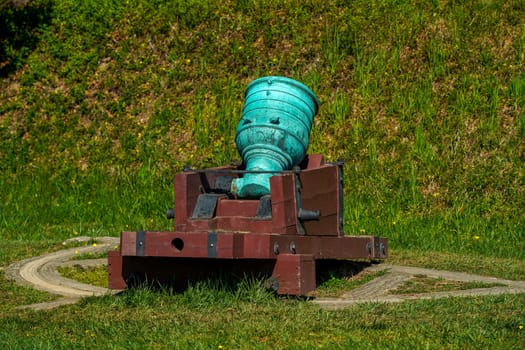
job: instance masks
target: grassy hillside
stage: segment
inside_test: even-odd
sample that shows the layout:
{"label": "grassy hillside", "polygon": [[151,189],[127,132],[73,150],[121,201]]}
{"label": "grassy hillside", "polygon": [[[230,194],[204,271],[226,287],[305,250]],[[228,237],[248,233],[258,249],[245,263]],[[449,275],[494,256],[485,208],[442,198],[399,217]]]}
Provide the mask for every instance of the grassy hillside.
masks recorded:
{"label": "grassy hillside", "polygon": [[235,129],[242,109],[244,86],[262,75],[283,75],[298,79],[313,89],[322,103],[314,123],[309,151],[325,154],[328,160],[345,159],[346,231],[350,234],[368,233],[386,235],[394,249],[458,252],[473,255],[525,258],[525,201],[525,4],[521,1],[440,1],[366,0],[348,1],[152,1],[34,0],[25,9],[0,9],[2,31],[0,63],[0,232],[3,240],[58,240],[78,234],[115,235],[122,229],[170,229],[163,216],[172,199],[171,178],[185,164],[200,167],[224,164],[239,159],[234,144]]}

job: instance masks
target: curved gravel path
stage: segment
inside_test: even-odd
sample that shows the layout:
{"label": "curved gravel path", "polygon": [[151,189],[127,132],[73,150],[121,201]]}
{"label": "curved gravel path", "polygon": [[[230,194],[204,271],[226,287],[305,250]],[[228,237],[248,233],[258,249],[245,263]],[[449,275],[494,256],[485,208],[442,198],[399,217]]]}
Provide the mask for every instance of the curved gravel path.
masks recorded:
{"label": "curved gravel path", "polygon": [[27,285],[43,291],[62,296],[63,298],[51,302],[27,305],[21,308],[46,309],[77,302],[80,298],[90,296],[98,296],[115,293],[115,291],[100,287],[82,283],[62,277],[57,270],[58,267],[70,264],[78,264],[83,266],[94,265],[102,265],[107,263],[107,259],[71,260],[74,256],[87,253],[99,253],[108,251],[115,248],[119,243],[119,238],[107,237],[97,238],[97,244],[88,246],[76,247],[67,249],[20,261],[9,266],[5,271],[6,278],[13,280],[22,285]]}
{"label": "curved gravel path", "polygon": [[[338,298],[317,298],[313,302],[327,309],[338,309],[347,307],[358,303],[375,302],[389,303],[420,299],[432,299],[450,297],[463,297],[474,296],[525,293],[525,281],[515,281],[460,272],[455,272],[413,267],[382,264],[370,266],[364,271],[375,272],[385,270],[390,271],[383,276],[378,277],[362,286],[344,294]],[[474,282],[495,283],[503,285],[493,287],[462,290],[408,294],[390,294],[390,292],[401,286],[415,276],[426,276],[432,278],[441,278],[445,280],[465,282]]]}
{"label": "curved gravel path", "polygon": [[[331,309],[338,309],[365,302],[399,302],[407,300],[468,296],[511,294],[525,293],[525,281],[514,281],[459,272],[444,271],[413,267],[380,264],[368,267],[363,271],[374,272],[388,270],[388,273],[344,294],[338,298],[316,298],[312,302],[324,308]],[[62,298],[54,301],[43,303],[21,306],[21,308],[29,308],[38,310],[47,309],[76,302],[81,298],[89,296],[98,296],[117,293],[117,291],[86,284],[62,277],[56,269],[60,266],[74,265],[89,266],[100,266],[107,263],[107,259],[71,260],[74,256],[86,253],[97,253],[109,251],[119,244],[119,238],[109,237],[97,238],[97,245],[71,248],[20,261],[9,266],[5,271],[6,277],[15,281],[20,284],[32,286],[37,289],[62,296]],[[388,294],[393,290],[397,288],[416,275],[420,275],[454,281],[469,282],[477,281],[505,285],[496,287],[412,294]]]}

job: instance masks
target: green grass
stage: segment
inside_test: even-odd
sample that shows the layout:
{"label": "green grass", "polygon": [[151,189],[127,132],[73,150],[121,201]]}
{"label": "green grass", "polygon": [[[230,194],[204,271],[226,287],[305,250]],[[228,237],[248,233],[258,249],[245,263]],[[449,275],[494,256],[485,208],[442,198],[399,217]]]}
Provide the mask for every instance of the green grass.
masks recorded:
{"label": "green grass", "polygon": [[108,287],[108,271],[107,266],[85,267],[80,264],[76,264],[72,266],[65,266],[59,267],[57,271],[64,277],[67,278],[78,281],[82,283],[93,285],[106,288]]}
{"label": "green grass", "polygon": [[[1,195],[0,229],[7,239],[64,239],[78,232],[93,236],[116,235],[127,226],[133,229],[168,229],[171,225],[162,218],[172,199],[171,177],[186,164],[196,167],[220,165],[239,160],[234,144],[234,133],[242,108],[244,88],[251,80],[266,74],[280,74],[299,79],[314,90],[322,103],[312,129],[310,152],[324,153],[328,160],[345,159],[346,231],[350,234],[365,232],[388,236],[392,247],[523,258],[524,244],[523,196],[524,112],[524,33],[521,3],[500,1],[453,4],[433,2],[358,1],[346,6],[333,2],[299,4],[288,0],[279,5],[256,1],[214,3],[205,1],[179,2],[82,2],[37,0],[23,11],[46,9],[48,17],[34,19],[31,46],[19,55],[5,55],[2,59],[19,67],[2,79],[0,98],[0,166],[5,169],[0,177]],[[4,40],[14,53],[19,42]]]}
{"label": "green grass", "polygon": [[432,252],[420,252],[409,250],[396,250],[390,252],[388,262],[392,264],[397,264],[444,270],[467,272],[477,274],[489,276],[497,276],[505,279],[516,280],[525,280],[525,272],[524,263],[522,259],[508,258],[486,257],[479,255],[471,255],[450,253]]}
{"label": "green grass", "polygon": [[[525,7],[522,1],[349,1],[176,1],[110,1],[33,0],[24,9],[0,8],[0,183],[0,266],[58,248],[65,239],[77,236],[117,236],[121,230],[170,230],[164,211],[172,205],[172,176],[186,164],[199,168],[239,161],[233,138],[242,109],[244,88],[254,79],[267,74],[283,75],[298,79],[313,89],[322,103],[311,132],[309,153],[323,153],[328,161],[345,159],[345,231],[349,234],[376,234],[388,237],[392,262],[494,275],[512,279],[525,279],[525,182]],[[124,296],[85,300],[82,304],[44,313],[12,311],[16,305],[47,298],[25,290],[11,293],[1,315],[1,342],[15,348],[69,348],[73,347],[154,348],[260,348],[523,348],[523,296],[510,296],[362,306],[331,314],[300,302],[268,298],[261,305],[242,298],[226,303],[215,300],[225,292],[208,287],[209,309],[194,306],[188,295],[177,296],[138,291]],[[0,289],[13,291],[15,287],[2,279]]]}
{"label": "green grass", "polygon": [[454,349],[461,348],[477,349],[492,348],[519,349],[523,344],[525,335],[519,326],[523,324],[524,297],[506,296],[412,302],[392,305],[376,304],[365,304],[337,312],[321,310],[314,305],[294,300],[282,301],[269,296],[243,292],[240,296],[234,291],[226,292],[206,286],[203,290],[198,287],[180,296],[140,289],[115,297],[90,298],[77,305],[61,308],[51,312],[19,311],[2,318],[2,341],[16,348],[104,348],[121,349],[126,348],[219,349],[311,349],[326,348],[333,349],[436,348]]}
{"label": "green grass", "polygon": [[2,303],[0,307],[0,316],[2,320],[6,313],[12,312],[17,307],[35,303],[48,302],[57,299],[57,297],[48,293],[34,289],[28,286],[22,286],[12,281],[7,281],[4,272],[0,270],[0,295],[2,295]]}
{"label": "green grass", "polygon": [[72,260],[76,260],[95,259],[103,259],[108,257],[108,253],[107,252],[93,253],[89,252],[89,253],[80,254],[76,255],[72,258]]}

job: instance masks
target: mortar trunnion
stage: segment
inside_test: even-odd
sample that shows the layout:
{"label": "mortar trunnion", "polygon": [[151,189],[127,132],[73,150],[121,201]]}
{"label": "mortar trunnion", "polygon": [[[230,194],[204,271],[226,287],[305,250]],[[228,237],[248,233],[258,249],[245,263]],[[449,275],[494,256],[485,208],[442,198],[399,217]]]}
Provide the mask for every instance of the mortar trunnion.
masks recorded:
{"label": "mortar trunnion", "polygon": [[317,98],[309,88],[291,79],[282,77],[266,77],[255,80],[247,88],[243,115],[237,129],[236,142],[244,164],[199,170],[186,169],[174,177],[174,207],[167,215],[174,220],[174,231],[158,232],[147,231],[121,232],[119,250],[108,253],[109,289],[123,289],[141,281],[156,282],[184,288],[189,281],[227,274],[259,273],[269,276],[270,285],[280,294],[293,295],[307,295],[316,289],[316,276],[321,262],[360,259],[385,259],[388,253],[387,238],[375,236],[345,236],[343,228],[343,194],[342,163],[326,163],[321,154],[306,155],[311,124],[319,105]]}

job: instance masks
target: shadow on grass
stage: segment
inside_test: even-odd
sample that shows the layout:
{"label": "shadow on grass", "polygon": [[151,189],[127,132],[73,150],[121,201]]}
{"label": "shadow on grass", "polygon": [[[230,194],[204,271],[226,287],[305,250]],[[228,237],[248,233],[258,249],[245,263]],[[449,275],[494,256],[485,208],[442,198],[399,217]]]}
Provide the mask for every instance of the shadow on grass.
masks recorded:
{"label": "shadow on grass", "polygon": [[[257,284],[260,288],[275,292],[278,288],[278,282],[271,276],[275,264],[274,260],[254,259],[239,260],[231,259],[191,259],[191,263],[186,261],[182,264],[177,259],[161,258],[143,258],[139,260],[130,259],[127,266],[128,270],[126,281],[129,288],[147,288],[157,290],[169,290],[170,292],[183,293],[191,290],[194,286],[203,284],[229,292],[234,292],[247,285],[245,281],[253,281],[249,285]],[[316,285],[320,286],[327,281],[336,279],[348,279],[358,274],[375,262],[361,261],[333,260],[316,260]]]}
{"label": "shadow on grass", "polygon": [[8,6],[0,8],[0,78],[4,78],[13,73],[22,66],[29,54],[34,50],[38,43],[41,30],[51,22],[52,14],[52,0],[36,0],[30,1],[27,5],[19,7],[13,6]]}
{"label": "shadow on grass", "polygon": [[316,261],[316,269],[317,275],[316,277],[318,286],[329,280],[334,278],[343,279],[347,279],[352,277],[358,274],[368,267],[376,263],[377,262],[364,261],[336,260],[326,259],[328,260],[320,260]]}

